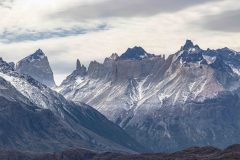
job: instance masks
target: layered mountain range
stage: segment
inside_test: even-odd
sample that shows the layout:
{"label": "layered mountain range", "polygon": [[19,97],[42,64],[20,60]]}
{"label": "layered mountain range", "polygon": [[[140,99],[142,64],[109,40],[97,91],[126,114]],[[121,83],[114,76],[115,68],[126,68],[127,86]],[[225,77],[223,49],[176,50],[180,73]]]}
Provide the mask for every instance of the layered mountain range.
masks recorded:
{"label": "layered mountain range", "polygon": [[129,48],[121,56],[116,53],[105,59],[103,63],[92,61],[87,68],[77,60],[75,69],[62,83],[58,88],[55,84],[53,74],[46,55],[39,49],[33,54],[21,60],[15,65],[0,59],[0,125],[0,147],[10,150],[16,150],[42,152],[56,151],[74,148],[83,148],[98,151],[137,152],[173,152],[187,147],[198,146],[207,146],[211,145],[222,149],[232,144],[240,143],[240,101],[239,97],[240,63],[240,53],[227,48],[203,50],[188,39],[185,44],[174,54],[168,56],[151,54],[140,47]]}
{"label": "layered mountain range", "polygon": [[[188,39],[181,49],[167,58],[148,53],[143,48],[139,47],[130,48],[120,56],[115,53],[101,63],[95,61],[91,62],[87,70],[78,66],[75,71],[64,80],[58,89],[63,96],[76,102],[83,102],[92,106],[104,115],[110,120],[122,127],[125,131],[140,143],[152,151],[156,152],[163,151],[175,151],[186,147],[195,146],[211,145],[222,148],[234,143],[240,143],[240,110],[239,95],[240,55],[238,52],[225,48],[215,50],[209,49],[205,50],[196,45]],[[81,72],[85,74],[76,74]]]}
{"label": "layered mountain range", "polygon": [[[42,152],[59,151],[74,148],[83,148],[98,151],[110,151],[131,152],[142,151],[145,149],[127,134],[118,126],[111,122],[96,110],[89,106],[83,103],[75,103],[66,99],[60,94],[54,91],[45,85],[36,80],[29,75],[20,73],[19,70],[14,69],[12,65],[0,59],[0,113],[0,148],[7,150],[16,150],[38,152]],[[42,60],[46,62],[46,57],[42,59],[38,59],[40,65]],[[28,57],[30,58],[35,57],[37,52]],[[25,61],[29,61],[29,59],[24,59]],[[41,55],[46,56],[41,53]]]}

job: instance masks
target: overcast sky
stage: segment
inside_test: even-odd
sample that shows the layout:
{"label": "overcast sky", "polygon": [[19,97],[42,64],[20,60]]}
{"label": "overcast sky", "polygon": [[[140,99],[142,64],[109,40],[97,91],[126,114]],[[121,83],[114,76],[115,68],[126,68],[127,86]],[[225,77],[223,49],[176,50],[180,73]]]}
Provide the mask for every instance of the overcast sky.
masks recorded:
{"label": "overcast sky", "polygon": [[235,50],[240,51],[240,5],[239,0],[40,0],[0,0],[0,55],[4,60],[16,62],[40,48],[43,50],[48,57],[55,75],[55,79],[58,84],[69,74],[73,71],[77,57],[83,64],[88,65],[91,60],[96,60],[100,62],[106,57],[115,52],[121,54],[129,47],[137,46],[141,46],[147,51],[151,53],[168,55],[174,53],[182,46],[186,39],[190,39],[201,46],[203,49],[210,48],[222,48],[226,46]]}

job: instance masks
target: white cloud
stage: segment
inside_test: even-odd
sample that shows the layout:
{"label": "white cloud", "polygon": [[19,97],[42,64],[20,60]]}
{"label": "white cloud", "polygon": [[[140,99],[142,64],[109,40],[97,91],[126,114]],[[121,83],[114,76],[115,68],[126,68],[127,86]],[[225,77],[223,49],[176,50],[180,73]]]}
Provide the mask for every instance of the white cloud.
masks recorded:
{"label": "white cloud", "polygon": [[240,49],[239,33],[220,32],[205,29],[201,25],[201,21],[208,15],[216,15],[225,11],[229,8],[239,8],[236,4],[237,0],[227,0],[220,2],[205,3],[182,10],[178,11],[158,14],[153,16],[145,17],[113,18],[109,17],[105,19],[79,22],[80,21],[69,21],[65,19],[53,19],[48,16],[57,11],[68,8],[80,3],[85,4],[85,3],[92,4],[96,3],[96,0],[46,0],[42,1],[28,0],[15,0],[12,5],[12,9],[6,8],[0,8],[0,13],[4,19],[0,21],[0,35],[5,29],[18,33],[28,33],[28,30],[34,30],[39,32],[50,31],[59,28],[68,29],[74,26],[79,26],[88,28],[93,27],[99,24],[105,23],[109,25],[112,29],[95,32],[89,32],[88,34],[74,35],[70,35],[66,37],[52,37],[35,41],[26,41],[10,43],[0,43],[0,56],[9,61],[17,61],[34,52],[36,49],[41,48],[47,55],[55,73],[55,77],[58,83],[75,68],[75,62],[78,57],[86,66],[92,60],[103,61],[104,58],[110,55],[114,52],[123,53],[128,47],[132,47],[136,45],[144,47],[146,51],[158,54],[170,54],[177,51],[186,39],[191,39],[204,48],[219,48],[227,46],[234,49]]}

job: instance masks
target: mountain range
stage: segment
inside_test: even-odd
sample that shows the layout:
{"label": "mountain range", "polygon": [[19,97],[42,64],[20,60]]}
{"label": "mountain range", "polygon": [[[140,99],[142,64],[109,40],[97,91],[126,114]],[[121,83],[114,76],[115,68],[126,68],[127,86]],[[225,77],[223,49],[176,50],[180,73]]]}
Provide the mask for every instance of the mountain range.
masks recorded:
{"label": "mountain range", "polygon": [[60,93],[68,99],[78,102],[84,102],[92,106],[104,115],[110,120],[117,124],[141,144],[154,152],[165,151],[169,152],[192,146],[196,146],[211,145],[222,148],[240,141],[239,97],[240,55],[239,53],[227,48],[215,50],[208,49],[206,50],[201,49],[198,45],[194,45],[192,41],[187,40],[180,50],[167,58],[148,53],[143,48],[139,47],[129,48],[126,52],[121,55],[114,54],[101,63],[95,61],[91,62],[85,74],[76,74],[76,70],[65,79],[58,89]]}
{"label": "mountain range", "polygon": [[119,55],[115,53],[105,59],[103,63],[92,61],[87,68],[77,60],[75,70],[62,82],[60,86],[56,86],[48,59],[41,49],[14,64],[5,62],[2,58],[0,62],[0,124],[0,147],[9,150],[15,150],[39,152],[60,151],[75,148],[81,148],[96,151],[115,151],[123,153],[150,152],[172,152],[194,146],[214,146],[222,149],[230,145],[240,142],[240,101],[239,97],[240,77],[240,53],[227,48],[203,50],[188,39],[183,46],[175,53],[168,56],[149,53],[139,46],[127,49],[125,53]]}

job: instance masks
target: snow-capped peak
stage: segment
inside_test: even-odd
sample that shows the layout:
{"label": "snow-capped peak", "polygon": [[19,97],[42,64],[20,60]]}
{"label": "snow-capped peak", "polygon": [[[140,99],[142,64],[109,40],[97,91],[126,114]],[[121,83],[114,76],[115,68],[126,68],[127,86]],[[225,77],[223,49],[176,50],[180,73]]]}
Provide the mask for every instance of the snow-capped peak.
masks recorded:
{"label": "snow-capped peak", "polygon": [[46,56],[42,50],[40,49],[37,50],[32,54],[24,58],[22,61],[30,62],[37,61],[35,60],[39,61],[45,58]]}
{"label": "snow-capped peak", "polygon": [[40,49],[38,49],[35,53],[29,56],[30,59],[28,59],[33,61],[34,60],[40,60],[46,57],[42,50]]}
{"label": "snow-capped peak", "polygon": [[193,45],[195,44],[190,40],[186,40],[185,44],[182,46],[180,51],[178,53],[177,51],[178,59],[179,59],[181,63],[194,62],[199,62],[203,60],[203,58],[202,54],[203,50],[197,45]]}

